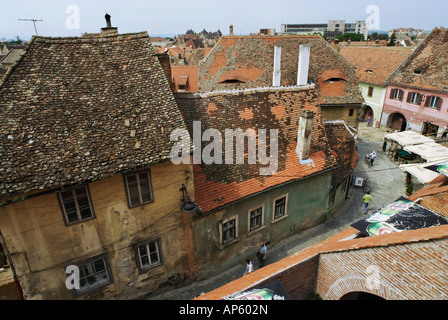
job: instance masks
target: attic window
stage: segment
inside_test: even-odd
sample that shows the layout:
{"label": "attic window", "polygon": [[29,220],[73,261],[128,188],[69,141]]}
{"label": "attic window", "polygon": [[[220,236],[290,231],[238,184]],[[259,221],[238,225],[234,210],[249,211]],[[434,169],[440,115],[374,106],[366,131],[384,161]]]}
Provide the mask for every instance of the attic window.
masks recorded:
{"label": "attic window", "polygon": [[334,77],[336,78],[331,78],[326,80],[325,82],[333,83],[336,82],[345,82],[346,80],[342,78],[338,78]]}
{"label": "attic window", "polygon": [[369,73],[374,73],[374,71],[370,69],[367,69],[366,72]]}
{"label": "attic window", "polygon": [[428,66],[424,65],[419,67],[415,69],[414,68],[414,73],[417,74],[421,74],[428,68],[426,67]]}
{"label": "attic window", "polygon": [[239,83],[243,83],[245,82],[238,79],[228,79],[226,80],[221,81],[218,83],[223,84],[230,84]]}
{"label": "attic window", "polygon": [[225,75],[221,76],[218,81],[219,84],[231,84],[246,83],[246,79],[243,77],[239,75],[232,72],[232,73]]}

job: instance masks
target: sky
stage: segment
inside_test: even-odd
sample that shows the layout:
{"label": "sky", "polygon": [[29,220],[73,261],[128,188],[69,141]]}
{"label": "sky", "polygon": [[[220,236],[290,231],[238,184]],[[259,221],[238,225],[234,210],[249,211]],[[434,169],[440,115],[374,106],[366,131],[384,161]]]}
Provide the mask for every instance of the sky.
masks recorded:
{"label": "sky", "polygon": [[28,41],[35,33],[33,22],[18,20],[22,19],[33,19],[44,20],[36,22],[37,33],[41,36],[79,36],[86,32],[91,33],[99,32],[101,28],[107,26],[104,17],[106,12],[111,15],[112,26],[118,27],[119,33],[127,33],[147,31],[150,36],[183,34],[189,29],[199,32],[203,30],[212,31],[220,30],[225,35],[229,33],[229,25],[233,24],[234,34],[241,35],[259,32],[260,28],[275,28],[278,33],[282,24],[307,23],[326,23],[330,20],[344,20],[348,22],[363,20],[370,22],[373,30],[387,31],[399,27],[410,27],[427,30],[440,26],[448,27],[446,16],[448,9],[448,0],[321,0],[317,1],[289,0],[188,0],[121,0],[0,0],[0,39],[11,39],[17,36]]}

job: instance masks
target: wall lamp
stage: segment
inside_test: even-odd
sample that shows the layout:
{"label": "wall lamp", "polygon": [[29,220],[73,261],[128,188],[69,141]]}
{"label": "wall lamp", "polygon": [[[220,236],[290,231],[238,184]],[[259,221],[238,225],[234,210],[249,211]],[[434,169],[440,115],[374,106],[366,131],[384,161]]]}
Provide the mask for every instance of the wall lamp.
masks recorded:
{"label": "wall lamp", "polygon": [[181,199],[183,203],[181,206],[181,211],[187,213],[194,213],[198,211],[199,209],[198,205],[196,203],[192,202],[188,194],[185,184],[182,184],[181,190],[183,194],[183,198]]}

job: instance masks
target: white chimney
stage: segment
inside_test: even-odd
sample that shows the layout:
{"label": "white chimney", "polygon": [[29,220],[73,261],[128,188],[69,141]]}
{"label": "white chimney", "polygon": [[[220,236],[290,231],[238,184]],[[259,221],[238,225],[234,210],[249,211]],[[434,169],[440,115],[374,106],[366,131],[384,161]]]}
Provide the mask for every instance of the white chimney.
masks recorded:
{"label": "white chimney", "polygon": [[312,130],[314,114],[313,112],[308,110],[303,110],[300,115],[298,132],[296,152],[302,164],[313,162],[309,158],[311,139]]}
{"label": "white chimney", "polygon": [[279,46],[274,46],[274,61],[273,80],[273,86],[280,86],[280,81],[281,75],[280,71],[281,61],[281,47]]}
{"label": "white chimney", "polygon": [[309,60],[310,58],[310,45],[300,45],[299,57],[298,64],[297,85],[307,85],[308,83]]}

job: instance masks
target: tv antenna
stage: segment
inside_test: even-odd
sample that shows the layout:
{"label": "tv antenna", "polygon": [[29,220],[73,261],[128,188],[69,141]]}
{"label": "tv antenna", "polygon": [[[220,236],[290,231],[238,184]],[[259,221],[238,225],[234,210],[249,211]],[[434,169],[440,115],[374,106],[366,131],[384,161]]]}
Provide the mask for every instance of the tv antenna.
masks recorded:
{"label": "tv antenna", "polygon": [[37,37],[38,35],[38,34],[36,26],[36,22],[44,21],[42,19],[38,20],[39,19],[19,19],[19,21],[31,21],[33,22],[36,35]]}

